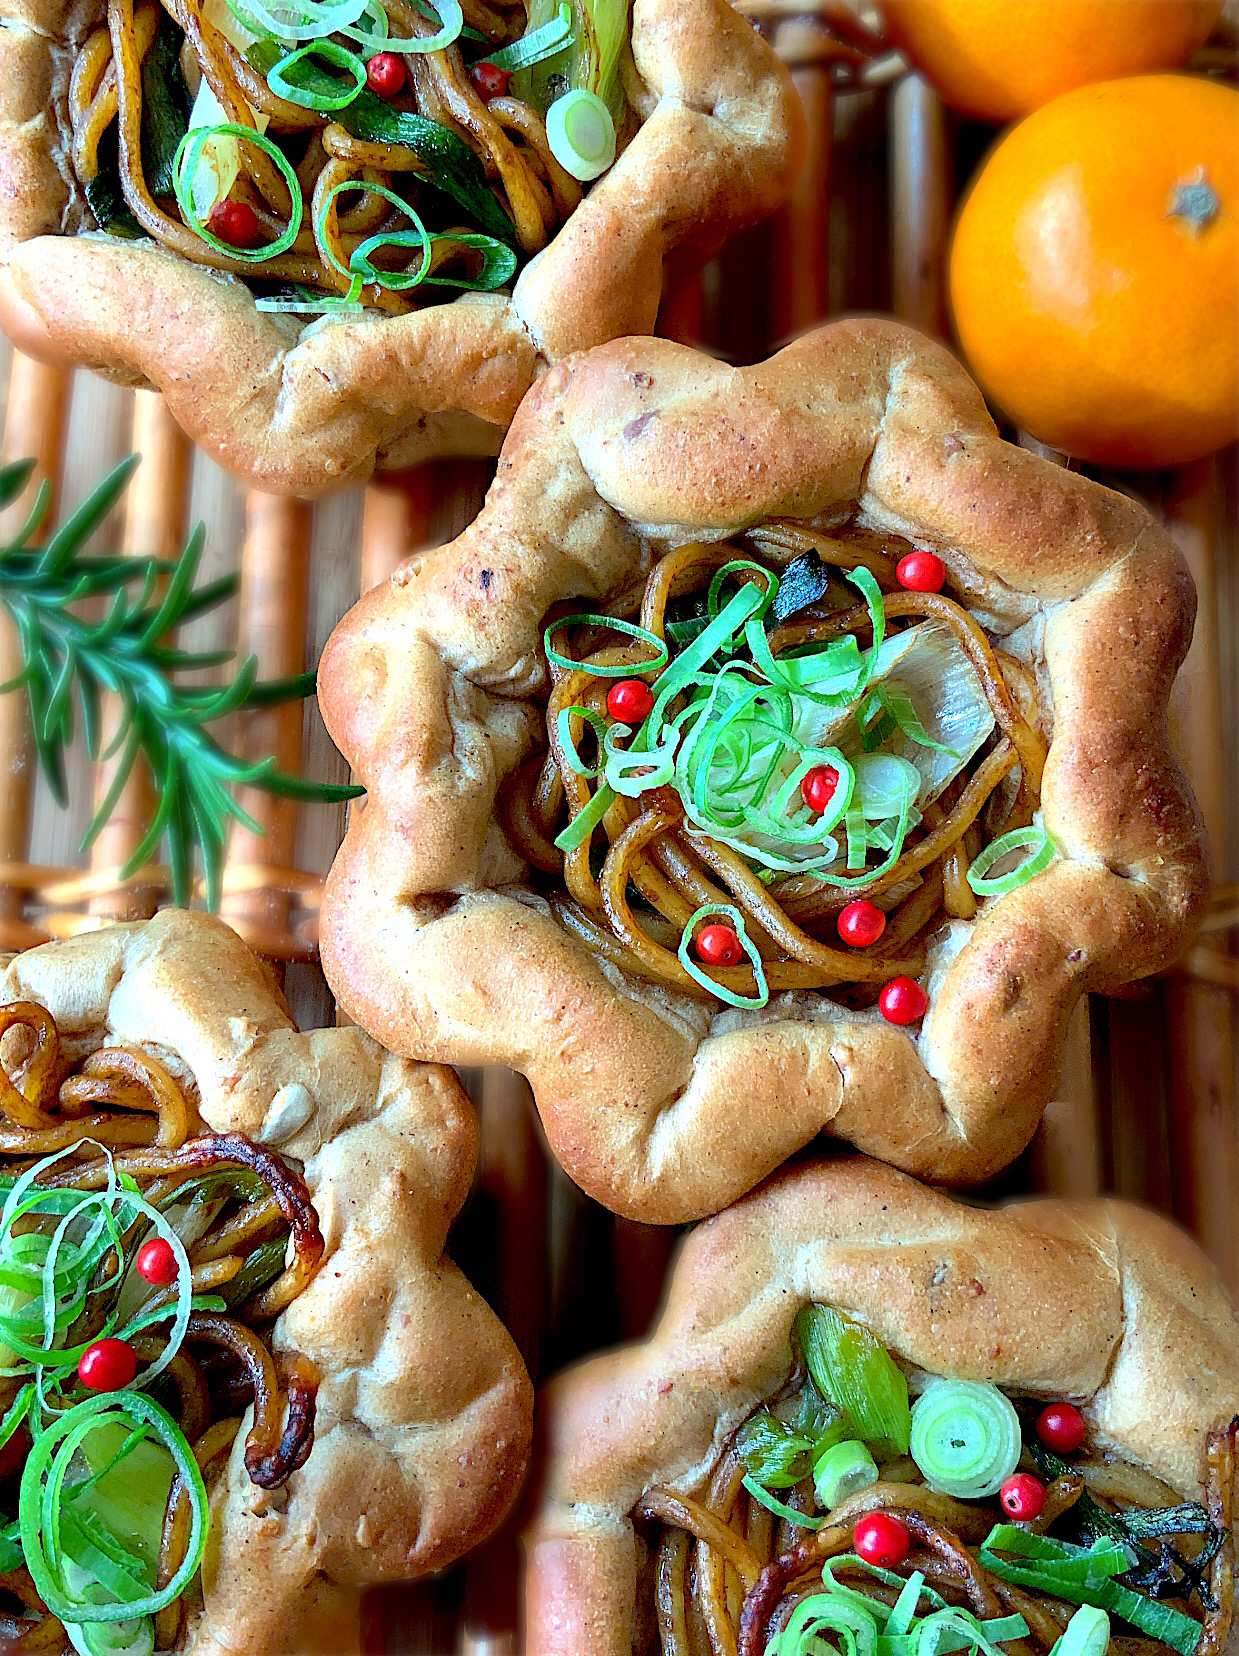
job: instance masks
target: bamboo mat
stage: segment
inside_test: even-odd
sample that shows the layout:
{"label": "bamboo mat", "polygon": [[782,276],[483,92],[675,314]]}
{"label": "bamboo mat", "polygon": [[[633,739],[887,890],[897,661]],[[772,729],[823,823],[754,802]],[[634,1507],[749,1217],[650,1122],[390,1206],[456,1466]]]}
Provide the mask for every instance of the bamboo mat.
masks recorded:
{"label": "bamboo mat", "polygon": [[[1173,724],[1212,836],[1219,898],[1208,928],[1183,964],[1157,982],[1081,1007],[1073,1020],[1056,1101],[1035,1143],[989,1192],[1117,1193],[1158,1206],[1188,1224],[1239,1292],[1239,1113],[1236,1065],[1239,893],[1239,564],[1234,451],[1177,472],[1110,479],[1161,512],[1191,565],[1201,597],[1195,644],[1176,690]],[[180,436],[154,394],[123,391],[84,371],[70,375],[17,358],[0,342],[4,459],[33,455],[52,484],[57,514],[70,512],[118,458],[135,448],[143,458],[126,500],[96,534],[98,547],[171,554],[198,519],[208,526],[202,579],[240,567],[240,596],[188,630],[194,645],[236,644],[273,677],[314,664],[332,627],[361,591],[385,578],[405,554],[455,535],[478,509],[492,468],[488,462],[436,463],[310,507],[244,491]],[[841,86],[839,41],[824,28],[833,0],[806,19],[789,0],[747,0],[791,66],[811,127],[809,162],[789,205],[770,223],[737,237],[702,274],[674,284],[664,303],[659,330],[736,362],[751,361],[823,316],[890,310],[932,333],[945,333],[942,257],[955,198],[991,133],[955,120],[921,81],[880,60]],[[465,1075],[482,1121],[481,1157],[472,1197],[453,1239],[454,1254],[508,1323],[537,1378],[588,1349],[643,1332],[657,1307],[674,1234],[614,1219],[579,1193],[548,1160],[523,1080],[501,1071]],[[61,812],[31,766],[23,698],[8,694],[0,703],[0,947],[16,948],[108,919],[148,915],[164,896],[162,870],[151,867],[120,888],[114,874],[138,841],[152,805],[146,783],[133,780],[88,859],[76,849],[106,781],[80,748],[70,758],[71,807]],[[336,1012],[314,957],[319,886],[344,829],[343,807],[289,805],[256,792],[245,800],[268,834],[235,833],[229,847],[224,915],[278,965],[302,1026],[331,1021]],[[369,1656],[512,1656],[516,1649],[517,1550],[507,1535],[434,1583],[370,1594],[364,1622]],[[312,704],[241,716],[224,736],[243,753],[277,753],[282,765],[330,782],[348,779]],[[15,645],[7,624],[0,628],[0,681],[11,674]],[[20,517],[24,501],[7,512],[1,531]]]}

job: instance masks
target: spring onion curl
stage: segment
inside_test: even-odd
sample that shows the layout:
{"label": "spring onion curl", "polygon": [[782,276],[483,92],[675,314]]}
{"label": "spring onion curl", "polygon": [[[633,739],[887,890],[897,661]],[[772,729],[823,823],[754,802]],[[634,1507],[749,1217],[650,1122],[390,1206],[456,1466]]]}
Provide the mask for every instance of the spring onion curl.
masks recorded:
{"label": "spring onion curl", "polygon": [[[139,1046],[101,1047],[70,1072],[54,1019],[34,1002],[0,1006],[0,1036],[11,1031],[4,1077],[11,1112],[31,1105],[39,1114],[3,1130],[20,1159],[0,1172],[0,1269],[8,1295],[0,1306],[0,1350],[7,1375],[0,1445],[22,1470],[17,1522],[0,1524],[1,1584],[39,1614],[39,1620],[0,1621],[0,1639],[22,1640],[14,1649],[95,1652],[178,1647],[186,1624],[183,1595],[204,1557],[208,1517],[204,1472],[213,1478],[240,1425],[232,1410],[252,1402],[255,1416],[244,1448],[247,1473],[260,1488],[277,1488],[304,1463],[313,1445],[318,1374],[299,1354],[273,1358],[261,1333],[247,1322],[269,1323],[305,1285],[321,1260],[323,1244],[311,1198],[300,1176],[275,1153],[233,1134],[184,1138],[201,1124],[181,1084],[164,1064]],[[128,1346],[138,1370],[132,1382],[98,1395],[82,1389],[77,1365],[101,1338]],[[148,1141],[120,1151],[86,1132],[138,1127]],[[141,1263],[146,1243],[157,1241],[174,1266],[174,1282],[161,1288],[163,1264]],[[32,1162],[49,1137],[67,1141]]]}
{"label": "spring onion curl", "polygon": [[[598,955],[642,979],[737,1006],[763,1006],[771,993],[842,988],[863,1006],[895,975],[923,976],[928,938],[943,914],[971,919],[979,906],[973,888],[1015,834],[1036,853],[982,895],[998,894],[1035,876],[1056,853],[1032,842],[1046,745],[1039,729],[1036,685],[1023,665],[994,648],[973,616],[951,596],[904,591],[894,585],[899,549],[868,531],[848,528],[830,536],[781,521],[749,530],[743,543],[686,543],[655,562],[640,591],[624,594],[609,614],[552,612],[546,619],[546,750],[504,781],[500,817],[562,921]],[[705,907],[728,923],[751,965],[703,965],[693,949],[693,919]],[[836,918],[859,897],[885,910],[885,932],[868,948],[841,947]],[[616,680],[646,687],[653,707],[634,727],[609,712]],[[804,789],[818,771],[834,777],[826,803],[814,807]],[[948,686],[949,701],[932,701],[933,682]]]}
{"label": "spring onion curl", "polygon": [[[468,62],[496,56],[526,65],[554,47],[547,29],[526,32],[523,7],[445,0],[434,9],[404,0],[308,0],[272,7],[262,0],[182,0],[110,0],[106,27],[85,36],[72,66],[68,101],[74,172],[100,228],[131,236],[138,229],[189,262],[284,289],[273,295],[261,286],[255,298],[269,311],[333,314],[342,265],[349,273],[345,291],[363,274],[361,303],[397,315],[444,297],[431,288],[490,291],[510,286],[520,262],[542,249],[580,202],[581,188],[555,157],[546,132],[545,92],[484,100],[469,75]],[[401,204],[393,215],[372,202],[324,235],[307,210],[329,170],[328,188],[347,178],[391,191]],[[368,85],[367,64],[377,52],[398,57],[406,84],[392,95],[376,96]],[[403,232],[406,211],[426,225],[433,253]],[[567,51],[575,26],[566,6],[551,33],[567,31]],[[190,98],[177,63],[192,65]],[[225,203],[244,210],[243,216],[213,214]]]}
{"label": "spring onion curl", "polygon": [[[1233,1616],[1235,1442],[1239,1419],[1207,1436],[1207,1506],[1179,1501],[1175,1491],[1134,1465],[1082,1455],[1069,1463],[1043,1449],[1033,1423],[1038,1405],[1018,1413],[998,1389],[932,1376],[921,1398],[936,1390],[942,1415],[942,1456],[966,1456],[976,1397],[961,1398],[958,1442],[948,1420],[951,1390],[987,1391],[1016,1422],[1016,1436],[1041,1474],[1051,1474],[1041,1518],[1012,1525],[992,1494],[947,1495],[921,1481],[915,1407],[911,1421],[912,1458],[904,1452],[907,1404],[899,1399],[892,1356],[870,1333],[853,1340],[851,1319],[834,1307],[814,1304],[799,1312],[791,1333],[796,1360],[786,1387],[742,1422],[723,1449],[703,1494],[655,1485],[631,1512],[653,1563],[642,1590],[652,1593],[661,1656],[820,1656],[835,1646],[856,1656],[929,1656],[963,1650],[973,1656],[1048,1656],[1070,1624],[1076,1629],[1062,1650],[1100,1648],[1105,1614],[1145,1635],[1139,1648],[1188,1656],[1221,1656]],[[861,1450],[861,1441],[880,1467],[878,1480],[828,1506],[821,1470],[838,1449]],[[908,1551],[889,1568],[861,1557],[864,1520],[879,1514],[902,1529]],[[1202,1537],[1199,1551],[1178,1552],[1170,1538],[1185,1534]]]}

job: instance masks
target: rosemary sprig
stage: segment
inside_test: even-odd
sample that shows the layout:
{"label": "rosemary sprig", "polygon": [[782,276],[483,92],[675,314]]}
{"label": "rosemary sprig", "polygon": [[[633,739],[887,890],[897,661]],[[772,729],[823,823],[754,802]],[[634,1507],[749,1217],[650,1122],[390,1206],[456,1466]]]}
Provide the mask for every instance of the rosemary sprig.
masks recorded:
{"label": "rosemary sprig", "polygon": [[[274,757],[249,763],[225,752],[204,727],[228,713],[313,695],[315,673],[259,684],[255,657],[247,658],[224,686],[186,686],[175,681],[178,673],[212,667],[234,659],[231,651],[192,652],[165,641],[174,628],[229,599],[238,585],[233,575],[194,589],[205,538],[200,524],[177,560],[85,554],[82,547],[118,500],[139,460],[133,455],[116,467],[72,516],[40,548],[27,545],[46,512],[48,487],[42,486],[26,524],[13,543],[0,549],[0,598],[19,634],[24,668],[0,692],[27,689],[37,758],[59,803],[67,802],[64,754],[74,735],[76,702],[91,758],[100,758],[100,694],[118,693],[125,709],[115,739],[102,757],[120,756],[113,781],[81,845],[86,850],[106,823],[139,754],[150,766],[159,803],[149,831],[121,871],[123,879],[145,864],[166,834],[174,901],[183,906],[190,895],[195,850],[201,855],[208,907],[218,906],[227,826],[231,819],[262,832],[232,793],[242,783],[305,801],[339,802],[363,792],[355,786],[313,782],[278,771]],[[0,467],[0,508],[16,498],[31,474],[33,461]],[[87,621],[72,607],[93,596],[110,600],[102,620]],[[161,576],[168,579],[162,596],[155,595]]]}

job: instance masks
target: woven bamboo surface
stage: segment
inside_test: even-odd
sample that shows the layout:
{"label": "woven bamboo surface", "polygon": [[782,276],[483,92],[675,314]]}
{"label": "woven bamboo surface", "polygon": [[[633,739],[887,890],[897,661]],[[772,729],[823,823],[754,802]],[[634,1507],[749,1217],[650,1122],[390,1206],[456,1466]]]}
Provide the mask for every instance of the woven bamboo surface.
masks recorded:
{"label": "woven bamboo surface", "polygon": [[[1193,1230],[1239,1292],[1239,1097],[1236,1026],[1239,979],[1239,574],[1237,457],[1232,452],[1172,473],[1111,478],[1162,514],[1190,563],[1201,597],[1195,644],[1175,692],[1174,727],[1212,837],[1218,893],[1209,926],[1185,960],[1156,982],[1081,1007],[1072,1025],[1057,1098],[1035,1143],[992,1191],[1116,1192],[1171,1212]],[[668,293],[659,330],[737,362],[752,361],[816,320],[853,311],[893,312],[932,333],[946,334],[942,261],[953,202],[992,134],[947,115],[934,94],[858,26],[839,0],[741,0],[791,65],[811,132],[808,163],[789,205],[770,223],[737,237],[703,273]],[[265,677],[313,666],[335,621],[409,552],[454,536],[478,509],[492,468],[485,462],[436,463],[310,507],[243,490],[182,438],[155,394],[123,391],[88,373],[65,374],[15,355],[0,341],[4,460],[31,455],[52,484],[55,513],[71,511],[119,457],[134,449],[143,457],[124,504],[97,532],[96,547],[170,555],[198,519],[207,525],[203,579],[240,567],[240,595],[218,614],[193,623],[192,643],[257,652]],[[523,1080],[501,1070],[465,1076],[482,1118],[482,1152],[473,1196],[453,1240],[456,1257],[508,1322],[536,1378],[592,1347],[642,1333],[656,1309],[674,1234],[614,1219],[578,1193],[548,1160]],[[20,948],[115,918],[141,918],[167,899],[166,870],[152,865],[121,885],[116,873],[140,839],[153,805],[144,780],[132,779],[88,858],[76,849],[108,778],[79,748],[70,759],[71,807],[59,811],[32,765],[23,696],[0,696],[0,948]],[[256,792],[244,800],[267,834],[234,833],[225,876],[224,914],[243,936],[278,963],[301,1024],[331,1022],[336,1012],[314,958],[320,884],[344,829],[343,808],[293,805]],[[371,1656],[508,1656],[516,1651],[516,1548],[503,1536],[438,1582],[369,1595],[365,1634]],[[225,737],[245,754],[277,753],[281,765],[330,782],[348,779],[312,704],[240,716]],[[0,626],[0,682],[12,675],[16,644],[7,622]],[[0,534],[23,515],[28,498],[5,513]]]}

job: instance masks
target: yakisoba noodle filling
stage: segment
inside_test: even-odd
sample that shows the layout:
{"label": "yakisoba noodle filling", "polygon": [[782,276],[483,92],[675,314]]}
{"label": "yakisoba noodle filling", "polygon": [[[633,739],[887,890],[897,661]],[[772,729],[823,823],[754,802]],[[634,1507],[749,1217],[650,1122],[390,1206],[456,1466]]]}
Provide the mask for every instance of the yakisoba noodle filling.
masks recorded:
{"label": "yakisoba noodle filling", "polygon": [[396,314],[467,291],[508,286],[520,263],[544,247],[581,199],[581,186],[606,170],[637,122],[620,86],[621,60],[629,49],[627,0],[436,0],[434,7],[401,0],[107,0],[107,20],[87,35],[74,63],[69,96],[72,166],[97,224],[115,235],[147,236],[191,262],[247,278],[264,309],[313,315],[372,306]]}
{"label": "yakisoba noodle filling", "polygon": [[179,1648],[200,1594],[196,1579],[209,1529],[208,1490],[224,1469],[247,1407],[254,1406],[243,1457],[251,1481],[274,1490],[305,1462],[313,1443],[317,1376],[305,1360],[272,1354],[271,1323],[313,1277],[324,1247],[305,1182],[282,1158],[236,1134],[208,1134],[180,1083],[154,1055],[138,1047],[106,1046],[72,1066],[50,1013],[33,1002],[0,1006],[6,1067],[0,1073],[0,1399],[0,1645],[13,1650],[135,1656]]}
{"label": "yakisoba noodle filling", "polygon": [[645,1626],[637,1648],[672,1656],[927,1656],[954,1652],[1104,1656],[1111,1642],[1127,1655],[1221,1656],[1232,1624],[1235,1421],[1209,1435],[1207,1504],[1186,1500],[1146,1471],[1092,1446],[1084,1418],[1071,1403],[1009,1396],[991,1385],[903,1371],[867,1329],[830,1307],[812,1304],[795,1319],[796,1370],[784,1392],[746,1420],[731,1440],[701,1500],[654,1487],[633,1514],[647,1545],[639,1608]]}
{"label": "yakisoba noodle filling", "polygon": [[615,613],[553,616],[544,636],[552,683],[546,714],[547,752],[521,769],[500,799],[510,839],[542,877],[561,922],[600,956],[640,978],[742,1007],[761,1007],[780,991],[826,990],[857,1007],[875,1002],[893,1023],[914,1023],[925,1011],[926,940],[945,918],[972,918],[980,900],[1031,879],[1056,853],[1039,820],[1039,789],[1046,751],[1031,668],[994,644],[967,607],[942,589],[947,571],[935,555],[856,529],[830,536],[771,522],[735,544],[686,545],[659,560],[635,601]]}

